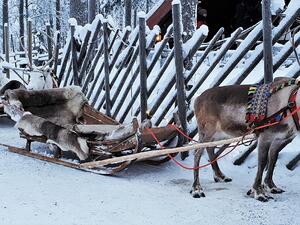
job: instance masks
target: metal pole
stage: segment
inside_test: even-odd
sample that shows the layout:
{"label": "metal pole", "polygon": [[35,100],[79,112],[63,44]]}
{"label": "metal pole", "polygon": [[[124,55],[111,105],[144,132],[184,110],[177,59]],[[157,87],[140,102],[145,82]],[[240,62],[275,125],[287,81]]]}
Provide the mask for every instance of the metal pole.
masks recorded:
{"label": "metal pole", "polygon": [[185,83],[183,71],[183,59],[182,46],[183,42],[182,37],[181,13],[181,7],[180,2],[176,1],[172,3],[172,11],[174,31],[174,54],[175,58],[176,76],[177,101],[180,121],[182,125],[183,132],[187,133],[187,123],[186,102]]}
{"label": "metal pole", "polygon": [[[5,59],[8,64],[10,60],[9,55],[10,54],[9,49],[9,30],[8,25],[6,22],[4,25],[4,41]],[[9,80],[10,78],[10,73],[9,69],[5,69],[6,76]]]}
{"label": "metal pole", "polygon": [[273,81],[273,68],[272,47],[272,31],[271,4],[271,0],[263,0],[262,6],[263,26],[263,40],[264,52],[263,50],[264,58],[264,81],[265,83],[269,83]]}
{"label": "metal pole", "polygon": [[104,63],[105,81],[105,88],[106,106],[106,114],[107,116],[111,116],[111,109],[110,90],[110,83],[109,74],[110,76],[109,62],[108,37],[108,26],[106,21],[104,22],[103,23],[103,32],[104,40]]}
{"label": "metal pole", "polygon": [[140,13],[139,18],[139,50],[140,70],[140,99],[141,117],[141,121],[143,121],[148,118],[147,117],[147,72],[146,51],[146,24],[145,13]]}

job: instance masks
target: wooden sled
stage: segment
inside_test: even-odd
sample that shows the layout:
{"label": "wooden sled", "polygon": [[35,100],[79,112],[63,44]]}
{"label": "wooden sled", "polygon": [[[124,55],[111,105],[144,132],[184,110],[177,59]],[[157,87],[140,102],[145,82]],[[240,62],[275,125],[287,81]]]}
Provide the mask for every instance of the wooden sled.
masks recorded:
{"label": "wooden sled", "polygon": [[[104,140],[96,140],[90,137],[87,141],[90,151],[90,158],[92,162],[97,161],[106,160],[112,158],[126,156],[126,155],[139,153],[145,151],[155,151],[156,142],[148,131],[142,127],[139,126],[137,120],[133,119],[133,132],[130,134],[119,139],[110,141]],[[61,160],[61,150],[56,158],[52,158],[40,155],[31,151],[31,142],[37,142],[46,143],[47,138],[43,136],[31,136],[21,131],[19,136],[27,140],[26,149],[21,149],[10,147],[9,151],[45,161],[58,164],[76,169],[78,169],[101,174],[110,175],[114,174],[127,168],[136,160],[132,160],[120,163],[109,165],[102,167],[96,167],[92,169],[83,169],[80,165],[80,163],[71,163]],[[114,129],[120,125],[117,121],[95,110],[89,104],[84,104],[83,109],[83,119],[81,124],[76,124],[75,127],[76,127],[75,131],[81,135],[85,136],[85,129],[89,130]],[[176,142],[174,147],[179,147],[181,144],[181,140],[176,129],[171,127],[161,127],[159,128],[150,128],[160,142],[166,142],[168,145],[172,140]],[[153,164],[159,164],[168,161],[170,157],[162,157],[164,158],[148,160],[145,162]],[[177,116],[174,116],[178,126],[180,125]]]}

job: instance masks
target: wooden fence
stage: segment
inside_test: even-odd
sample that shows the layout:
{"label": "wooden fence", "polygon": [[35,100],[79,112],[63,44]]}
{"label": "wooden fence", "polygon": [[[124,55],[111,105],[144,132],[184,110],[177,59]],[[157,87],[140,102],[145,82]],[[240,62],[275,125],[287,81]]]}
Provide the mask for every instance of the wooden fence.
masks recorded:
{"label": "wooden fence", "polygon": [[[134,115],[144,120],[152,117],[152,123],[156,126],[163,126],[173,121],[173,113],[179,111],[180,119],[184,129],[192,138],[197,134],[197,128],[193,116],[192,104],[195,97],[207,88],[227,84],[241,84],[256,70],[260,68],[263,57],[263,47],[261,43],[263,29],[262,22],[245,31],[241,28],[236,29],[228,38],[221,40],[224,29],[220,29],[209,42],[205,43],[207,35],[207,26],[201,26],[187,42],[182,45],[182,35],[179,5],[173,3],[173,22],[160,42],[155,41],[160,33],[159,27],[154,27],[151,31],[145,26],[145,15],[139,15],[139,25],[133,29],[127,27],[123,30],[114,29],[104,17],[98,15],[86,32],[78,47],[78,40],[74,35],[78,28],[74,24],[70,24],[70,33],[62,50],[56,45],[52,46],[49,39],[49,48],[53,54],[49,55],[49,59],[54,58],[53,65],[58,78],[59,86],[64,87],[70,85],[79,85],[93,107],[116,119],[122,123],[130,120]],[[292,0],[285,12],[285,16],[277,26],[273,28],[273,45],[275,45],[296,20],[300,13],[300,8],[293,7]],[[300,42],[300,31],[294,35],[294,42],[286,42],[274,59],[273,64],[274,73],[291,55]],[[289,76],[296,78],[300,75],[300,67],[295,59],[294,65],[290,66]],[[188,70],[184,70],[184,63],[191,60],[194,65]],[[175,45],[173,49],[168,49],[168,43],[173,37]],[[256,78],[258,82],[263,79],[263,74],[257,74]],[[55,43],[59,43],[59,34],[55,33]],[[237,65],[244,62],[242,69],[236,70]],[[224,61],[226,61],[222,67],[218,66]]]}

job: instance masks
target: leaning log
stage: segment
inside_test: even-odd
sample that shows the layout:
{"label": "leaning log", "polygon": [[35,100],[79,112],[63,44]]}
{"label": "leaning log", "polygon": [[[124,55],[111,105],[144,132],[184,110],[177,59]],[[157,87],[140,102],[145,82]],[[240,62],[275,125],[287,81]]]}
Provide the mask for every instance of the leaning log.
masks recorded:
{"label": "leaning log", "polygon": [[142,152],[137,154],[133,154],[125,156],[108,159],[95,162],[84,163],[79,166],[82,168],[91,169],[101,167],[108,165],[120,163],[128,161],[137,160],[141,160],[162,156],[169,154],[184,152],[202,148],[212,147],[234,143],[242,141],[255,139],[257,137],[253,134],[242,137],[240,137],[224,140],[212,142],[202,143],[190,145],[183,147],[176,148],[164,149],[157,151],[152,151]]}

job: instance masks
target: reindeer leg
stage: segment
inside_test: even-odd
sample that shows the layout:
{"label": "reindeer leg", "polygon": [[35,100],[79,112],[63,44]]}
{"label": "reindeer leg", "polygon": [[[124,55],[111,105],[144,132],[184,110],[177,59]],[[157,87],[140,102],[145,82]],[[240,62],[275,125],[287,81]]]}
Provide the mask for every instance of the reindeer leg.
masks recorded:
{"label": "reindeer leg", "polygon": [[[199,169],[195,169],[194,172],[194,182],[192,188],[192,190],[190,192],[194,198],[198,198],[205,197],[205,195],[202,188],[200,184],[199,177]],[[195,168],[199,166],[200,160],[204,150],[203,148],[196,150],[194,158],[194,166]]]}
{"label": "reindeer leg", "polygon": [[[211,165],[214,172],[214,178],[215,182],[230,182],[233,180],[230,178],[225,176],[220,169],[217,161],[211,164]],[[214,152],[215,148],[213,147],[209,148],[207,148],[207,151],[209,158],[210,161],[214,161],[217,157],[217,156]]]}
{"label": "reindeer leg", "polygon": [[284,140],[274,140],[271,145],[269,153],[269,159],[268,170],[266,176],[264,180],[264,186],[265,190],[273,194],[279,194],[284,192],[285,191],[281,189],[276,186],[273,181],[273,176],[274,170],[278,157],[279,152],[289,144],[289,143],[294,139],[290,137]]}
{"label": "reindeer leg", "polygon": [[264,138],[266,141],[266,137],[261,137],[263,136],[262,134],[259,138],[258,158],[258,168],[257,173],[254,184],[253,183],[252,189],[247,192],[247,196],[248,195],[255,198],[256,199],[263,202],[267,202],[271,197],[267,195],[265,191],[262,186],[262,179],[263,173],[267,163],[268,153],[270,146],[270,142],[263,141]]}

